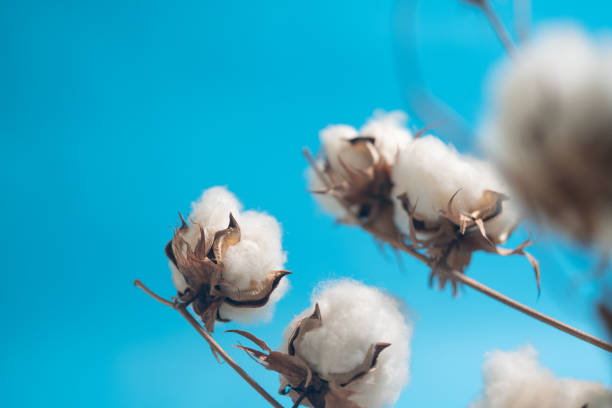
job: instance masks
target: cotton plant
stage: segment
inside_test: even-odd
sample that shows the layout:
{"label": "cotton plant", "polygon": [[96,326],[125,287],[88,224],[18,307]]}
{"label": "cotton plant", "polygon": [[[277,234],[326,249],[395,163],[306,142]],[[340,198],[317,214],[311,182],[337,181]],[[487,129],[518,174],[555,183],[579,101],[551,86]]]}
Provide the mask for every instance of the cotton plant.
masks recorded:
{"label": "cotton plant", "polygon": [[407,318],[402,302],[380,290],[349,279],[323,282],[312,296],[313,305],[294,318],[285,331],[279,351],[272,351],[264,342],[245,332],[237,331],[254,341],[263,351],[243,346],[237,346],[256,358],[267,368],[280,373],[280,393],[289,395],[296,406],[300,405],[318,408],[375,408],[391,406],[396,402],[402,389],[409,380],[409,362],[412,325]]}
{"label": "cotton plant", "polygon": [[490,155],[515,190],[523,205],[536,218],[552,224],[583,244],[593,245],[606,254],[612,252],[612,159],[612,44],[610,37],[592,38],[575,25],[558,24],[543,27],[527,44],[517,50],[512,59],[501,64],[493,75],[490,110],[482,127],[483,142]]}
{"label": "cotton plant", "polygon": [[[496,71],[491,108],[482,127],[490,162],[461,153],[435,136],[408,130],[406,113],[377,111],[359,129],[348,125],[331,125],[320,131],[321,150],[314,158],[306,151],[310,166],[306,173],[309,188],[322,208],[343,223],[358,225],[381,242],[415,257],[431,268],[430,283],[437,276],[442,289],[449,280],[455,293],[460,282],[529,316],[612,353],[611,344],[529,308],[472,279],[464,273],[475,250],[503,255],[524,254],[534,267],[539,288],[539,264],[523,249],[532,243],[529,239],[514,249],[503,248],[525,211],[554,224],[584,244],[594,245],[607,254],[612,248],[612,186],[608,179],[612,171],[612,42],[591,40],[575,26],[557,26],[544,30],[523,47],[517,49],[487,0],[468,0],[483,10],[512,59]],[[381,408],[395,405],[409,378],[410,343],[413,330],[402,303],[384,292],[349,279],[321,283],[312,296],[312,306],[296,316],[286,329],[279,350],[272,350],[264,341],[244,330],[229,330],[253,341],[258,348],[236,345],[265,367],[279,373],[280,393],[291,398],[293,407],[332,408]],[[288,286],[280,224],[268,214],[244,210],[237,198],[224,187],[212,187],[193,203],[188,220],[183,219],[165,249],[177,295],[172,301],[159,297],[138,280],[134,283],[160,302],[178,311],[209,344],[215,356],[219,356],[275,408],[283,406],[244,371],[212,337],[215,322],[233,320],[244,323],[270,319],[276,302],[285,294]],[[492,351],[483,366],[484,386],[481,394],[468,408],[612,408],[612,392],[601,384],[556,377],[537,362],[537,352],[529,346],[514,352]],[[612,329],[612,312],[602,304],[601,312]],[[188,306],[200,317],[204,327],[192,316]]]}
{"label": "cotton plant", "polygon": [[[521,254],[527,257],[535,269],[539,287],[538,263],[523,248],[531,243],[527,241],[514,250],[498,247],[506,241],[519,222],[519,212],[510,196],[509,189],[492,165],[485,161],[461,154],[432,135],[413,134],[406,127],[407,115],[397,111],[386,114],[378,110],[359,131],[349,125],[332,125],[320,131],[321,153],[318,161],[312,160],[308,178],[309,186],[322,208],[342,222],[357,223],[379,240],[389,243],[396,249],[422,250],[426,255],[424,259],[432,268],[431,281],[438,275],[441,288],[449,279],[448,271],[464,272],[474,251],[481,250],[502,255]],[[457,284],[456,279],[450,279],[456,294]]]}
{"label": "cotton plant", "polygon": [[470,404],[469,408],[607,408],[612,407],[612,391],[600,383],[555,377],[553,373],[539,363],[537,351],[531,346],[526,346],[518,350],[508,352],[499,350],[487,353],[487,357],[482,369],[484,381],[482,393]]}
{"label": "cotton plant", "polygon": [[193,203],[189,223],[181,216],[181,225],[165,248],[179,300],[192,306],[194,311],[202,320],[206,328],[212,332],[216,321],[225,321],[233,320],[244,323],[270,319],[276,302],[284,295],[288,287],[288,281],[282,278],[290,273],[282,268],[287,258],[281,243],[281,227],[275,218],[267,214],[254,211],[242,211],[242,205],[233,194],[224,187],[213,187],[204,191],[199,200]]}

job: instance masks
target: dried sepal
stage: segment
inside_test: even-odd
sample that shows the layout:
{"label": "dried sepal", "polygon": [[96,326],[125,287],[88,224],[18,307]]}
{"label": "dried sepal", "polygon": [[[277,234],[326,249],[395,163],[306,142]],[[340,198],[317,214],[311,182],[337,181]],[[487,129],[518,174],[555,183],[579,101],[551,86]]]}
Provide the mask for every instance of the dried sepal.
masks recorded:
{"label": "dried sepal", "polygon": [[322,166],[309,157],[309,161],[315,172],[314,177],[318,177],[326,189],[313,191],[313,193],[328,195],[339,201],[346,211],[346,216],[338,220],[343,223],[360,225],[376,237],[384,241],[396,239],[401,235],[393,221],[393,203],[391,199],[391,167],[376,146],[374,137],[366,136],[358,136],[353,138],[345,140],[345,147],[337,153],[337,157],[326,157]]}
{"label": "dried sepal", "polygon": [[290,338],[287,353],[272,351],[265,342],[252,334],[241,330],[227,330],[249,339],[259,347],[262,351],[240,345],[233,346],[244,351],[266,368],[279,373],[282,379],[279,393],[284,395],[290,394],[294,400],[296,406],[303,402],[314,408],[364,408],[349,399],[354,393],[350,388],[351,384],[359,380],[375,369],[379,355],[385,348],[390,347],[390,343],[377,343],[370,346],[362,363],[350,371],[342,373],[332,373],[324,376],[319,374],[300,353],[300,345],[303,338],[307,333],[321,326],[322,322],[321,312],[317,303],[313,314],[301,320],[298,324]]}
{"label": "dried sepal", "polygon": [[[480,198],[471,207],[469,211],[460,211],[455,208],[454,201],[458,191],[452,195],[448,202],[447,209],[440,213],[440,218],[437,224],[431,225],[418,218],[416,214],[416,204],[412,205],[409,198],[405,193],[397,197],[401,201],[401,206],[408,216],[409,222],[409,240],[427,253],[431,260],[430,286],[438,278],[439,289],[443,289],[447,282],[451,282],[454,296],[458,293],[457,281],[451,277],[450,271],[457,271],[463,274],[466,267],[470,264],[472,253],[479,250],[504,256],[519,255],[525,256],[534,269],[538,292],[540,291],[540,272],[538,262],[532,255],[525,251],[526,247],[532,244],[530,237],[514,249],[502,248],[496,238],[489,235],[486,229],[487,222],[492,221],[501,216],[503,211],[503,202],[509,198],[505,195],[491,190],[485,190]],[[426,235],[426,239],[418,238]]]}
{"label": "dried sepal", "polygon": [[272,293],[277,287],[283,277],[291,273],[287,271],[270,271],[263,282],[252,282],[250,287],[242,290],[223,278],[224,269],[223,262],[225,254],[230,247],[240,242],[241,236],[240,226],[234,216],[230,212],[228,227],[209,235],[203,225],[197,224],[197,235],[192,246],[186,235],[191,233],[188,224],[180,213],[181,226],[175,230],[174,238],[165,246],[165,254],[184,278],[188,289],[177,294],[180,301],[191,304],[195,313],[199,315],[207,330],[213,332],[215,321],[230,321],[219,315],[219,309],[224,302],[235,307],[255,308],[264,306],[269,300]]}

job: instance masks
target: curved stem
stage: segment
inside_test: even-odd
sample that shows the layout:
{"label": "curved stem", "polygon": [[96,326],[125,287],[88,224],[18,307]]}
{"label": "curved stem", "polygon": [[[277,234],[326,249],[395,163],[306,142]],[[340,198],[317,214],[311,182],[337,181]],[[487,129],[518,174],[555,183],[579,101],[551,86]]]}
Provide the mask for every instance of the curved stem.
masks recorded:
{"label": "curved stem", "polygon": [[230,366],[252,387],[275,408],[283,408],[283,406],[279,403],[252,378],[236,363],[214,339],[197,321],[186,308],[186,304],[177,301],[173,302],[163,298],[156,294],[147,287],[139,280],[135,280],[134,285],[140,288],[150,296],[161,303],[172,308],[181,314],[207,342],[213,351],[222,357],[225,362]]}
{"label": "curved stem", "polygon": [[612,353],[612,344],[550,317],[533,309],[510,298],[457,271],[449,272],[453,278],[470,287],[529,316],[582,340],[598,347]]}
{"label": "curved stem", "polygon": [[512,56],[515,50],[515,46],[511,39],[510,35],[508,31],[492,8],[488,0],[466,0],[466,1],[475,5],[481,9],[491,24],[495,32],[509,55]]}

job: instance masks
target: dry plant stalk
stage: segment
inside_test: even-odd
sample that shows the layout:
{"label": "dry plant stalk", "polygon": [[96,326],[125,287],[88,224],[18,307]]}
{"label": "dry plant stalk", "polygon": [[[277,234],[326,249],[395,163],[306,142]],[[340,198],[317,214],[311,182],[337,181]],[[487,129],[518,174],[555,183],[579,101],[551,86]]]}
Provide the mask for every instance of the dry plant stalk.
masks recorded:
{"label": "dry plant stalk", "polygon": [[196,319],[191,315],[187,309],[188,305],[176,299],[172,301],[163,298],[152,291],[139,280],[135,280],[134,285],[140,288],[157,301],[175,310],[189,322],[192,326],[205,340],[209,345],[214,356],[219,362],[218,355],[231,367],[258,393],[275,408],[283,408],[283,406],[278,402],[237,364],[214,339],[208,331],[198,323]]}
{"label": "dry plant stalk", "polygon": [[[393,223],[393,214],[379,208],[386,209],[390,196],[376,204],[374,192],[379,191],[369,183],[361,180],[359,183],[337,186],[333,184],[333,178],[325,174],[330,170],[319,167],[307,148],[302,151],[316,175],[326,186],[328,190],[315,192],[332,195],[344,207],[347,217],[340,222],[358,225],[378,240],[388,244],[395,250],[401,250],[416,258],[432,268],[431,280],[438,275],[442,288],[446,281],[450,281],[455,289],[458,282],[462,283],[529,316],[607,351],[612,353],[612,344],[588,334],[530,308],[486,286],[462,273],[467,265],[474,250],[483,250],[497,253],[501,255],[522,254],[531,262],[535,270],[539,287],[539,271],[537,263],[533,257],[524,252],[524,247],[530,244],[528,240],[515,249],[498,248],[487,236],[484,226],[484,220],[496,214],[504,197],[494,192],[485,192],[481,204],[470,214],[457,213],[453,210],[451,197],[447,213],[443,215],[447,221],[433,231],[433,237],[427,241],[417,240],[409,245]],[[372,160],[372,166],[366,171],[361,172],[360,177],[370,177],[369,182],[387,177],[382,184],[390,183],[390,174],[380,174],[387,169]],[[388,219],[382,220],[367,219],[360,210],[361,206],[355,206],[354,197],[360,197],[366,205],[379,209],[373,213],[378,214]],[[411,217],[411,234],[413,239],[417,238],[412,232],[418,230],[411,213],[412,208],[408,199],[404,196],[404,208]],[[359,192],[349,192],[346,188],[351,186],[362,188]],[[388,231],[384,226],[390,226]],[[352,209],[359,209],[357,213]],[[425,253],[418,252],[425,249]]]}
{"label": "dry plant stalk", "polygon": [[491,24],[496,34],[502,43],[507,53],[512,56],[515,51],[515,46],[508,31],[499,18],[493,9],[489,1],[490,0],[464,0],[465,2],[473,5],[481,9]]}
{"label": "dry plant stalk", "polygon": [[302,319],[295,329],[289,340],[288,353],[284,353],[271,350],[264,341],[247,332],[239,330],[227,330],[247,338],[257,345],[262,351],[239,345],[235,347],[244,351],[265,368],[281,374],[281,385],[279,393],[286,395],[293,391],[297,394],[294,403],[294,407],[299,406],[304,400],[314,408],[332,407],[337,408],[367,408],[357,404],[348,398],[355,393],[347,387],[352,383],[360,379],[376,369],[377,360],[379,355],[391,343],[377,343],[371,345],[363,361],[351,371],[342,373],[333,373],[324,377],[313,369],[302,356],[300,352],[300,345],[305,334],[312,330],[319,328],[322,324],[322,316],[317,303],[314,312],[311,316]]}

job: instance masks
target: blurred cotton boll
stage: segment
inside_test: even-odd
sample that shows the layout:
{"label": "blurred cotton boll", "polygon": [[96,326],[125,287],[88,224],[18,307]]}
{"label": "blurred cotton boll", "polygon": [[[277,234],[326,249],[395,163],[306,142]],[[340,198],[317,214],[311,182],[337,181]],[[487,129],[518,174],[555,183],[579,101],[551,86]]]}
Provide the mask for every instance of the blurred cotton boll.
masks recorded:
{"label": "blurred cotton boll", "polygon": [[[406,235],[410,235],[410,225],[409,214],[404,208],[405,204],[399,197],[405,194],[412,206],[414,219],[424,224],[420,230],[435,230],[445,219],[444,215],[448,210],[452,197],[452,207],[459,213],[470,213],[478,208],[484,193],[488,190],[508,195],[508,188],[500,178],[493,167],[484,161],[458,153],[454,148],[432,135],[427,135],[415,140],[406,148],[401,151],[392,172],[393,189],[392,194],[395,206],[394,217],[397,227]],[[489,237],[496,243],[504,243],[518,221],[518,213],[509,200],[503,200],[501,213],[485,222],[485,228]]]}
{"label": "blurred cotton boll", "polygon": [[406,147],[412,138],[412,134],[406,127],[407,115],[399,110],[388,113],[378,109],[371,118],[357,131],[354,127],[347,125],[330,125],[320,131],[321,154],[316,163],[317,171],[310,169],[306,174],[310,190],[318,193],[315,197],[322,209],[339,219],[345,220],[347,216],[346,207],[339,203],[337,197],[345,200],[354,214],[367,219],[372,214],[377,215],[386,211],[389,198],[384,195],[390,185],[389,168],[395,161],[400,151]]}
{"label": "blurred cotton boll", "polygon": [[514,58],[498,67],[492,83],[492,107],[482,127],[482,136],[486,149],[520,196],[525,206],[535,217],[548,222],[563,230],[581,243],[594,244],[604,251],[612,250],[612,156],[612,46],[609,39],[597,43],[576,27],[565,24],[542,29],[528,44],[518,50]]}
{"label": "blurred cotton boll", "polygon": [[[380,354],[376,360],[374,371],[369,372],[347,386],[351,394],[349,399],[362,407],[372,408],[390,406],[396,402],[402,389],[409,381],[409,371],[410,345],[413,328],[411,323],[407,321],[402,302],[380,290],[351,280],[347,279],[323,283],[314,293],[312,298],[313,306],[296,317],[285,331],[281,352],[287,352],[291,343],[295,348],[295,355],[303,359],[316,374],[325,379],[332,381],[342,373],[350,372],[362,364],[372,346],[378,343],[391,343]],[[304,318],[313,315],[314,304],[318,304],[320,311],[320,326],[310,330],[292,343],[291,340],[296,328]]]}
{"label": "blurred cotton boll", "polygon": [[517,351],[511,352],[495,351],[487,354],[487,359],[483,366],[484,388],[480,397],[470,405],[470,408],[586,408],[612,408],[612,392],[605,389],[604,384],[570,379],[560,379],[555,377],[552,372],[540,365],[537,359],[537,352],[532,346],[527,346]]}
{"label": "blurred cotton boll", "polygon": [[172,280],[182,301],[192,304],[195,312],[201,317],[208,330],[213,331],[215,320],[235,320],[241,322],[250,322],[260,320],[269,320],[272,316],[276,302],[285,294],[289,286],[286,279],[281,279],[289,272],[283,271],[286,255],[282,248],[282,230],[277,220],[268,214],[252,211],[241,212],[242,206],[235,196],[224,187],[213,187],[204,191],[200,199],[192,204],[192,212],[189,217],[191,224],[184,222],[166,248],[172,274]]}

